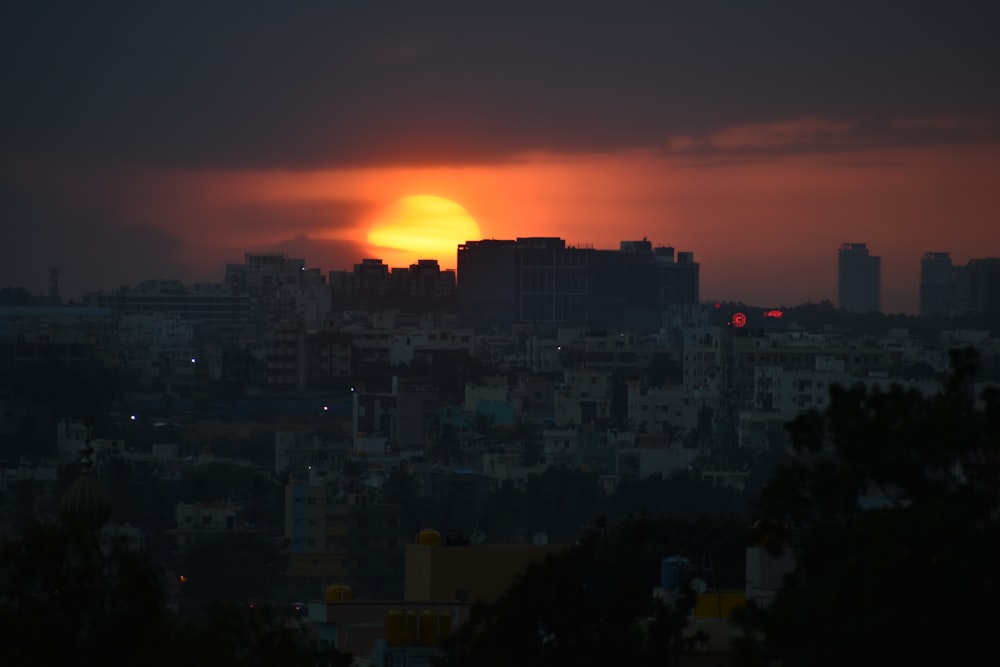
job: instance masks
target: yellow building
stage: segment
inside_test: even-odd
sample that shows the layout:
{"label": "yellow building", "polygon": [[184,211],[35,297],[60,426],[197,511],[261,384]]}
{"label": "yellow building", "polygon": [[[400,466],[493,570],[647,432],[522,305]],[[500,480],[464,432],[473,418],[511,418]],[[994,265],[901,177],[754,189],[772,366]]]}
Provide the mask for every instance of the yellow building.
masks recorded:
{"label": "yellow building", "polygon": [[562,545],[478,544],[447,546],[441,544],[440,535],[435,542],[431,531],[422,531],[418,543],[405,545],[404,596],[406,600],[424,600],[470,602],[481,601],[492,602],[506,592],[520,572],[528,565],[562,549]]}

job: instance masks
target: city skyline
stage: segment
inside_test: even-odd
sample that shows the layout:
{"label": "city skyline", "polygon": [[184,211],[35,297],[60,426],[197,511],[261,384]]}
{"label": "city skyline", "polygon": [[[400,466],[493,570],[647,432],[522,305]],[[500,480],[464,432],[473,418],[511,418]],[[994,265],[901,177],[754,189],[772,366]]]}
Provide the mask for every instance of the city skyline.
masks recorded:
{"label": "city skyline", "polygon": [[[956,265],[1000,254],[1000,197],[994,175],[1000,172],[1000,93],[993,78],[1000,48],[990,32],[997,8],[945,7],[894,12],[849,5],[821,9],[780,2],[769,13],[738,6],[730,8],[576,5],[571,12],[552,7],[381,4],[378,8],[335,5],[279,10],[248,4],[235,14],[222,7],[178,4],[83,8],[67,3],[58,21],[40,8],[25,5],[5,16],[3,84],[11,102],[0,111],[0,205],[5,241],[0,247],[0,283],[45,293],[51,266],[60,268],[64,297],[159,278],[214,282],[246,252],[286,252],[326,271],[347,269],[366,257],[385,257],[390,249],[371,245],[373,225],[402,198],[421,195],[445,198],[467,210],[486,240],[545,235],[606,250],[640,237],[695,252],[702,267],[701,298],[778,306],[837,299],[837,247],[860,240],[882,259],[882,311],[918,313],[921,256],[946,250]],[[445,268],[455,268],[454,257],[434,257]]]}

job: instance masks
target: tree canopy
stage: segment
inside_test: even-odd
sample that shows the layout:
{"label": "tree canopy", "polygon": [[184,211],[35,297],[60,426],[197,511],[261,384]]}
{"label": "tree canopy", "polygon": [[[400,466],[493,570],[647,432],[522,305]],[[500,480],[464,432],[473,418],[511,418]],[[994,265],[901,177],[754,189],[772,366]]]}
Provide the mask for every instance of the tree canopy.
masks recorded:
{"label": "tree canopy", "polygon": [[699,640],[685,631],[694,600],[693,592],[684,590],[670,605],[652,594],[660,583],[662,557],[682,554],[695,562],[725,560],[724,551],[743,557],[743,534],[726,522],[643,519],[629,521],[609,530],[599,524],[578,543],[528,566],[505,595],[493,603],[474,606],[468,623],[459,628],[448,643],[446,664],[454,667],[504,665],[673,665]]}
{"label": "tree canopy", "polygon": [[832,388],[830,407],[823,413],[807,413],[789,424],[794,443],[804,458],[782,468],[764,488],[760,500],[756,536],[774,552],[791,549],[796,565],[769,606],[747,608],[743,624],[748,636],[739,651],[745,664],[820,665],[869,664],[994,664],[992,633],[1000,591],[1000,529],[997,485],[1000,460],[1000,402],[996,390],[973,396],[976,354],[969,350],[952,353],[953,372],[941,394],[929,396],[895,387],[887,391]]}
{"label": "tree canopy", "polygon": [[325,656],[318,651],[314,636],[292,615],[269,605],[216,602],[207,605],[204,614],[183,617],[167,608],[162,572],[140,552],[130,550],[123,541],[102,542],[98,534],[76,526],[54,523],[29,523],[20,534],[0,542],[0,638],[4,665],[131,664],[156,665],[315,665],[320,658],[331,664],[346,665],[345,655],[332,652]]}

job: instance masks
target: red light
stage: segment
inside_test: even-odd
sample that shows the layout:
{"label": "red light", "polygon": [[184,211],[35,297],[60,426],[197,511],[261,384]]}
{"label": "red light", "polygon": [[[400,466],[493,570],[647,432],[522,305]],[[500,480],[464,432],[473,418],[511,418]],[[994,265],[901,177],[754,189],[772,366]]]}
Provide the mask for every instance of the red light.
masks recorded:
{"label": "red light", "polygon": [[715,310],[716,309],[720,309],[721,307],[721,303],[716,302],[714,305]]}
{"label": "red light", "polygon": [[743,328],[747,323],[747,316],[741,312],[737,312],[732,315],[731,320],[731,324],[737,328]]}
{"label": "red light", "polygon": [[764,313],[764,317],[772,318],[777,319],[781,319],[783,316],[783,310],[773,309]]}

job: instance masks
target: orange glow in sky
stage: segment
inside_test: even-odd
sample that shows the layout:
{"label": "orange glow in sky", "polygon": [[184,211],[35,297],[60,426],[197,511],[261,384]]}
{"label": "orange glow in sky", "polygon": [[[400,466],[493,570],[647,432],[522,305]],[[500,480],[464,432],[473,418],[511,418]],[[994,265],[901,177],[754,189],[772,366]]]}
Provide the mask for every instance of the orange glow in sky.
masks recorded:
{"label": "orange glow in sky", "polygon": [[409,266],[419,259],[437,259],[443,268],[455,268],[457,246],[467,241],[481,239],[480,227],[461,205],[446,198],[426,195],[417,195],[402,198],[394,202],[382,211],[370,226],[367,236],[367,241],[375,257],[382,259],[391,267]]}
{"label": "orange glow in sky", "polygon": [[[530,153],[505,162],[462,166],[404,166],[307,170],[133,170],[116,178],[73,173],[59,180],[81,210],[102,210],[117,226],[156,230],[174,241],[172,257],[191,271],[181,279],[219,280],[226,262],[243,262],[243,252],[285,252],[325,271],[350,269],[363,258],[380,258],[392,267],[405,267],[419,259],[437,259],[443,268],[455,268],[456,246],[469,239],[559,235],[570,244],[615,249],[621,240],[648,238],[655,244],[693,251],[701,267],[701,299],[710,301],[731,300],[772,308],[836,298],[836,251],[843,242],[863,242],[882,259],[882,299],[885,312],[916,312],[920,257],[927,251],[948,251],[956,264],[1000,253],[1000,225],[995,224],[1000,198],[994,175],[1000,172],[1000,145],[987,142],[916,148],[855,149],[722,158],[707,154],[664,154],[648,151],[577,154]],[[783,126],[769,134],[759,128],[744,132],[751,146],[807,136],[814,124],[792,131]],[[744,135],[735,132],[702,140],[707,145],[731,145]]]}

